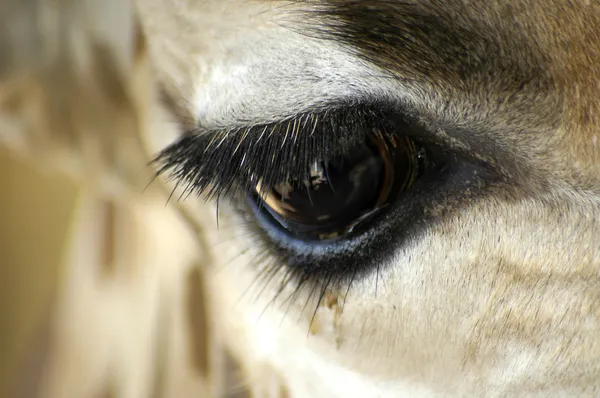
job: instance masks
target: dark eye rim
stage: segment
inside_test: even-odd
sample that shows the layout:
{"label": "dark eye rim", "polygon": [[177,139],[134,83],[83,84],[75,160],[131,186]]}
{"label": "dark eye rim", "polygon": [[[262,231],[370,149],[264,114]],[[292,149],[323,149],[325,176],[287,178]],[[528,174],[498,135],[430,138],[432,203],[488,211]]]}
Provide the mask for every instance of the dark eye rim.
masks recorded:
{"label": "dark eye rim", "polygon": [[375,215],[369,223],[371,227],[362,229],[342,239],[319,241],[307,240],[291,235],[283,229],[275,227],[267,212],[261,210],[252,196],[246,196],[242,210],[251,220],[247,227],[253,235],[257,235],[262,243],[266,245],[279,263],[287,268],[301,284],[309,282],[330,286],[345,286],[356,278],[360,278],[388,264],[399,248],[409,245],[437,223],[455,214],[474,200],[485,195],[488,187],[493,187],[498,180],[497,175],[483,165],[471,163],[467,160],[451,154],[441,170],[429,170],[414,183],[413,187],[399,199],[390,204],[388,209]]}

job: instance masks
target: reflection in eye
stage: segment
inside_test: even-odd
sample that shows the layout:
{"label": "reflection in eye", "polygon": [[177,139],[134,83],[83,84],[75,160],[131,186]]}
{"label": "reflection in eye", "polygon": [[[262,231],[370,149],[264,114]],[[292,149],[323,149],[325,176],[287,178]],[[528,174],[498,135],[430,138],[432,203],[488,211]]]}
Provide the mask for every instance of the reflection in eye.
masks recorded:
{"label": "reflection in eye", "polygon": [[410,188],[424,167],[418,163],[424,161],[425,151],[417,149],[417,144],[408,137],[386,137],[381,134],[374,134],[351,148],[344,154],[327,161],[318,160],[312,163],[304,179],[289,179],[267,187],[260,182],[256,186],[255,191],[259,205],[273,217],[279,225],[292,234],[305,239],[316,240],[339,238],[350,232],[379,211],[400,194]]}

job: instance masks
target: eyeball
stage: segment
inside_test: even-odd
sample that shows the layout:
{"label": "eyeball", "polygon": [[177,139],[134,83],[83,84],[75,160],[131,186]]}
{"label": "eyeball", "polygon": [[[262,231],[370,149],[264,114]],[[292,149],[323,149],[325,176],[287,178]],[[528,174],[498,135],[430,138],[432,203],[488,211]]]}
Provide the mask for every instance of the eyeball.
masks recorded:
{"label": "eyeball", "polygon": [[256,185],[254,194],[260,208],[267,212],[281,228],[298,237],[311,240],[320,240],[340,238],[353,231],[399,195],[409,189],[418,177],[424,151],[414,141],[407,137],[388,137],[383,134],[373,134],[344,153],[330,160],[318,159],[308,166],[306,177],[302,179],[288,179],[269,186],[264,185],[259,181]]}

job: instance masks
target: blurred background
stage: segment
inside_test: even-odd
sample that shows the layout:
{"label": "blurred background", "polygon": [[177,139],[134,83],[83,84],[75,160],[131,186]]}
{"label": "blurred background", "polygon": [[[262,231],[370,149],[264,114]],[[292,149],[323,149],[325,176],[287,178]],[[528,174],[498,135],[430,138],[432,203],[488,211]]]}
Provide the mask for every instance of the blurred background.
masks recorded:
{"label": "blurred background", "polygon": [[78,193],[77,185],[62,175],[45,175],[13,154],[0,147],[0,256],[1,268],[0,287],[0,350],[3,358],[0,364],[0,396],[8,397],[20,390],[21,396],[32,396],[34,391],[27,391],[27,387],[34,385],[40,377],[41,363],[45,358],[48,342],[49,314],[52,302],[56,297],[57,284],[60,278],[61,264]]}
{"label": "blurred background", "polygon": [[224,356],[215,326],[210,320],[201,256],[194,236],[173,206],[166,206],[166,198],[161,190],[148,189],[130,197],[112,197],[53,169],[36,167],[34,163],[5,150],[0,150],[0,272],[0,397],[80,398],[243,397],[243,383],[239,383],[239,370],[228,356]]}
{"label": "blurred background", "polygon": [[174,123],[166,123],[166,112],[157,111],[158,96],[155,91],[145,37],[132,2],[123,0],[63,0],[56,2],[33,0],[2,0],[0,8],[0,398],[101,398],[222,397],[236,371],[226,361],[210,312],[203,273],[204,258],[199,243],[200,230],[192,230],[175,206],[166,206],[168,191],[158,181],[148,186],[154,175],[142,139],[150,135],[176,133]]}

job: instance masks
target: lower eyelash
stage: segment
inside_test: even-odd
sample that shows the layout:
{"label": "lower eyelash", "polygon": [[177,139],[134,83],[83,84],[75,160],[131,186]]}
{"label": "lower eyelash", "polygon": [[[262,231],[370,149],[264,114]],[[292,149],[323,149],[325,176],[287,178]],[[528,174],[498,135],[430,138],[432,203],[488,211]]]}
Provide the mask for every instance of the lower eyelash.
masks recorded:
{"label": "lower eyelash", "polygon": [[[356,266],[350,276],[338,273],[334,268],[324,274],[314,275],[301,268],[290,267],[287,258],[277,255],[277,245],[270,239],[261,237],[262,231],[257,227],[255,218],[249,214],[248,209],[242,202],[237,201],[234,210],[243,221],[241,228],[246,241],[242,250],[242,254],[251,256],[246,265],[257,271],[256,278],[246,290],[244,295],[248,294],[254,287],[258,287],[258,294],[252,298],[255,300],[261,297],[270,285],[275,288],[275,293],[270,297],[261,314],[267,311],[270,306],[277,304],[283,311],[282,321],[287,315],[289,309],[301,299],[305,302],[300,304],[302,308],[298,316],[301,317],[308,312],[310,319],[307,329],[310,331],[318,309],[327,295],[337,298],[342,309],[351,290],[360,273],[360,267]],[[312,301],[314,307],[309,306]]]}
{"label": "lower eyelash", "polygon": [[[245,209],[234,201],[232,205],[242,222],[232,227],[242,231],[239,235],[217,244],[228,244],[232,241],[244,241],[239,253],[226,261],[223,267],[227,266],[241,256],[251,256],[245,265],[257,271],[255,278],[240,296],[238,300],[247,299],[256,301],[264,295],[269,285],[275,289],[274,295],[269,298],[261,314],[265,312],[272,306],[278,303],[279,309],[283,310],[282,322],[287,315],[290,308],[306,293],[299,317],[303,316],[312,301],[317,298],[316,306],[312,311],[311,319],[309,323],[309,330],[313,323],[316,312],[328,291],[334,286],[339,290],[340,286],[334,283],[333,273],[325,282],[308,278],[287,267],[281,267],[281,260],[273,254],[273,247],[270,241],[261,239],[256,236],[253,222]],[[344,291],[343,305],[352,285],[353,281],[350,281]],[[249,297],[253,290],[257,290],[256,294]],[[287,296],[282,297],[283,292],[287,292]]]}

